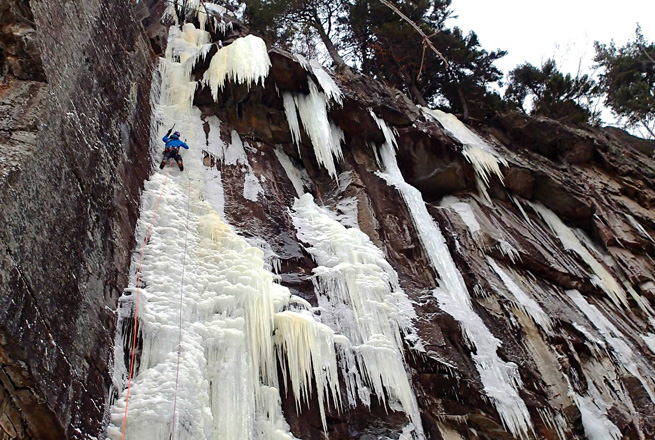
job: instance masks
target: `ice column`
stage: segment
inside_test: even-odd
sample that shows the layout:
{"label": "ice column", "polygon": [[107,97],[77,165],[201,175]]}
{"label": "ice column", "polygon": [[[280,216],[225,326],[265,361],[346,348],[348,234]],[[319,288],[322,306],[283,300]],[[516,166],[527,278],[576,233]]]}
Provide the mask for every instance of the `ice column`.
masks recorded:
{"label": "ice column", "polygon": [[[220,141],[218,119],[209,119],[210,134],[206,135],[200,111],[188,101],[176,98],[195,86],[185,65],[194,55],[202,52],[202,40],[191,26],[185,25],[182,32],[171,27],[168,59],[161,63],[161,96],[154,113],[153,148],[161,149],[163,132],[174,124],[191,148],[182,152],[186,164],[184,174],[175,169],[156,171],[144,185],[141,214],[136,231],[137,243],[143,243],[159,194],[163,195],[142,260],[139,311],[140,362],[133,376],[125,431],[127,440],[170,440],[172,433],[179,440],[219,439],[224,440],[289,440],[293,438],[282,415],[273,342],[275,307],[283,308],[290,298],[289,290],[276,284],[274,275],[265,268],[264,253],[236,234],[216,211],[222,209],[222,197],[208,197],[207,193],[223,186],[220,182],[208,183],[202,163],[202,149],[208,142],[220,144],[208,146],[208,150],[219,150],[239,161],[243,147],[231,151]],[[130,345],[131,333],[121,334],[132,316],[140,246],[132,257],[131,288],[121,297],[113,384],[117,397],[110,410],[109,438],[120,439],[126,401],[127,369],[123,347]],[[181,326],[181,336],[178,383],[178,337]]]}
{"label": "ice column", "polygon": [[441,231],[430,215],[419,191],[405,182],[396,161],[394,146],[395,142],[385,131],[386,142],[380,149],[380,155],[385,171],[379,174],[390,184],[397,188],[403,197],[409,210],[423,246],[432,266],[441,279],[441,286],[433,291],[442,309],[459,322],[467,338],[472,344],[476,352],[472,357],[476,364],[485,392],[496,408],[506,428],[514,435],[523,438],[528,438],[532,425],[529,413],[525,404],[518,392],[521,382],[518,368],[514,363],[502,361],[498,356],[497,351],[501,343],[490,331],[474,309],[465,283],[450,253]]}

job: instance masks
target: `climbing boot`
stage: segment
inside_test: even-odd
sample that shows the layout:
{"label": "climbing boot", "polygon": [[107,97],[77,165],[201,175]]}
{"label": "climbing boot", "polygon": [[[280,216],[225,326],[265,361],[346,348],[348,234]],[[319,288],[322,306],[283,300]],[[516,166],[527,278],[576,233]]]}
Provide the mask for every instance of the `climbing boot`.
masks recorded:
{"label": "climbing boot", "polygon": [[182,162],[178,162],[178,164],[180,171],[184,171],[184,167]]}
{"label": "climbing boot", "polygon": [[159,167],[160,169],[164,169],[164,168],[166,165],[166,161],[162,161]]}

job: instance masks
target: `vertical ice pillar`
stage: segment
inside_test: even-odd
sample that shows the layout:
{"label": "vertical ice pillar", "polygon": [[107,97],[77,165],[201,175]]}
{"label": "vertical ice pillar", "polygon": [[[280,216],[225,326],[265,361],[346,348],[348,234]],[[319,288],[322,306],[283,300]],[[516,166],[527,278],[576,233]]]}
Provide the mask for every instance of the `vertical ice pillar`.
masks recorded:
{"label": "vertical ice pillar", "polygon": [[400,192],[408,207],[421,242],[432,266],[440,278],[442,287],[435,289],[434,293],[439,302],[441,308],[459,322],[467,338],[472,344],[476,352],[472,356],[481,379],[486,394],[491,400],[497,410],[504,425],[512,434],[521,438],[528,438],[532,425],[528,410],[518,391],[522,384],[517,366],[513,363],[501,360],[496,352],[502,343],[491,332],[474,310],[466,285],[451,255],[441,231],[429,213],[420,192],[415,188],[405,182],[395,158],[395,140],[391,136],[391,130],[383,130],[387,142],[380,148],[380,157],[385,171],[379,175]]}

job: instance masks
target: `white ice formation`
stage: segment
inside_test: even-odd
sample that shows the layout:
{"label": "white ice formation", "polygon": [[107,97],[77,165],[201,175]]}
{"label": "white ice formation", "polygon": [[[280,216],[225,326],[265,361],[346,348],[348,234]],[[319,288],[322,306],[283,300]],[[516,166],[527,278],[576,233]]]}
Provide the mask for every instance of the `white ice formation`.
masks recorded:
{"label": "white ice formation", "polygon": [[[224,161],[247,161],[235,139],[228,147],[220,140],[218,119],[209,119],[210,135],[205,134],[199,110],[177,97],[186,93],[191,77],[183,63],[201,49],[202,39],[182,38],[180,33],[172,26],[169,58],[161,64],[162,83],[160,101],[154,112],[153,147],[160,148],[163,132],[174,123],[191,148],[183,153],[186,165],[184,174],[173,170],[154,173],[146,183],[142,198],[142,215],[136,230],[137,241],[142,244],[160,193],[165,185],[161,202],[146,246],[141,268],[141,287],[139,291],[139,333],[142,344],[140,362],[132,380],[125,432],[126,439],[153,440],[184,439],[204,440],[210,438],[237,440],[268,439],[293,440],[282,413],[277,383],[277,366],[273,338],[276,308],[283,308],[290,300],[289,290],[275,283],[275,275],[265,269],[264,254],[235,233],[221,218],[221,198],[208,197],[207,193],[221,186],[220,182],[208,182],[201,158],[201,149],[208,142],[217,143],[206,148],[222,153]],[[126,402],[128,365],[124,364],[123,346],[130,346],[132,333],[123,334],[122,329],[129,329],[136,298],[136,272],[139,261],[137,248],[132,265],[131,288],[121,297],[113,385],[117,396],[110,410],[109,438],[120,439]],[[181,35],[192,36],[197,34],[186,24]],[[180,330],[179,379],[177,383],[178,337]]]}
{"label": "white ice formation", "polygon": [[437,110],[422,108],[423,112],[440,123],[444,128],[448,132],[463,145],[463,155],[473,166],[478,177],[477,184],[481,193],[486,199],[490,201],[487,191],[489,184],[489,179],[492,174],[497,176],[501,183],[504,183],[504,177],[500,168],[501,164],[507,166],[506,160],[498,155],[498,154],[490,144],[469,129],[453,115]]}
{"label": "white ice formation", "polygon": [[613,324],[609,320],[595,305],[589,304],[579,291],[575,290],[571,290],[566,292],[571,299],[600,333],[606,342],[611,348],[619,364],[633,376],[639,380],[649,396],[652,402],[655,403],[655,392],[653,388],[653,383],[650,377],[650,369],[646,369],[646,366],[640,364],[640,357],[636,355],[633,350],[626,342],[628,340],[622,332]]}
{"label": "white ice formation", "polygon": [[[560,241],[567,251],[571,251],[578,255],[587,265],[592,270],[594,274],[590,281],[605,292],[616,305],[622,307],[628,307],[626,292],[613,276],[590,252],[578,238],[572,229],[567,226],[553,211],[539,203],[531,203],[533,208],[543,219]],[[643,309],[644,305],[643,299],[637,296],[635,299]]]}
{"label": "white ice formation", "polygon": [[222,48],[213,56],[209,67],[204,76],[204,82],[209,85],[213,98],[217,101],[219,92],[223,90],[227,81],[231,81],[240,84],[245,84],[249,86],[259,83],[263,84],[269,73],[271,64],[266,45],[261,38],[252,35],[248,35],[237,39],[229,45]]}
{"label": "white ice formation", "polygon": [[308,77],[309,94],[284,92],[282,96],[286,115],[293,141],[299,147],[301,138],[300,123],[310,139],[318,163],[325,168],[332,177],[336,179],[337,175],[335,160],[339,162],[342,158],[341,145],[344,141],[344,132],[329,119],[328,111],[333,104],[342,105],[343,95],[338,86],[327,72],[315,61],[307,62],[301,55],[295,54],[304,68],[312,71],[316,77],[322,90],[319,89],[312,79]]}
{"label": "white ice formation", "polygon": [[441,231],[429,213],[420,192],[415,188],[406,183],[396,161],[394,145],[396,140],[389,138],[391,130],[384,130],[386,141],[380,148],[380,155],[385,171],[379,175],[400,192],[410,212],[420,240],[432,266],[441,279],[440,287],[435,289],[434,293],[442,309],[459,322],[467,338],[471,343],[475,352],[472,356],[484,387],[485,392],[496,408],[505,427],[514,435],[523,439],[527,439],[532,428],[532,422],[527,408],[518,391],[522,383],[517,367],[514,363],[502,361],[496,351],[502,343],[491,332],[475,311],[466,285],[451,255]]}
{"label": "white ice formation", "polygon": [[546,333],[550,333],[552,329],[552,323],[549,317],[537,302],[533,299],[519,286],[515,280],[519,278],[511,276],[512,270],[508,268],[503,269],[500,264],[496,262],[493,258],[487,256],[487,261],[489,265],[494,271],[500,277],[508,291],[513,295],[515,304],[532,318]]}
{"label": "white ice formation", "polygon": [[[356,228],[347,228],[338,222],[325,210],[316,205],[311,195],[305,194],[297,200],[293,207],[292,216],[300,240],[310,245],[307,249],[318,265],[314,270],[313,278],[321,312],[321,320],[328,328],[340,333],[336,338],[349,404],[354,407],[359,401],[369,406],[372,392],[381,403],[393,409],[400,409],[407,414],[414,427],[416,439],[424,437],[417,403],[406,371],[403,353],[403,338],[413,345],[420,344],[411,324],[415,314],[411,303],[401,288],[395,271],[386,260],[381,250],[377,248],[363,232]],[[332,365],[323,368],[331,372]]]}
{"label": "white ice formation", "polygon": [[[187,24],[181,30],[171,27],[167,58],[160,63],[161,93],[153,111],[152,146],[159,149],[164,131],[174,123],[191,149],[182,153],[186,164],[184,173],[169,169],[155,172],[146,183],[142,198],[142,215],[136,229],[137,242],[146,244],[142,262],[137,248],[132,263],[130,286],[120,300],[112,394],[116,395],[109,410],[108,439],[122,438],[145,440],[198,440],[212,438],[230,440],[293,440],[283,415],[277,374],[279,368],[300,412],[316,392],[323,429],[327,430],[327,409],[370,404],[372,395],[391,410],[404,411],[409,419],[403,439],[424,439],[418,407],[404,363],[403,343],[422,349],[412,325],[413,307],[398,284],[398,276],[379,251],[359,229],[347,229],[303,194],[307,179],[281,150],[275,151],[300,197],[292,213],[300,234],[313,250],[319,266],[315,275],[322,311],[319,317],[307,301],[291,295],[288,289],[278,284],[259,242],[240,237],[224,220],[224,190],[220,174],[201,165],[202,148],[211,153],[222,166],[235,166],[244,173],[244,198],[255,200],[264,191],[251,167],[244,143],[235,131],[227,144],[221,138],[220,121],[214,116],[202,119],[200,110],[192,105],[196,83],[191,78],[192,64],[206,53],[206,34]],[[316,133],[309,121],[313,98],[324,111],[322,121],[327,121],[325,98],[315,87],[312,96],[293,98],[308,133]],[[128,393],[129,352],[137,294],[140,353]],[[349,327],[337,327],[338,312],[347,311],[347,316],[355,318]],[[348,384],[342,403],[341,379]],[[148,240],[144,240],[152,217],[154,221]],[[140,266],[140,284],[137,290],[137,270]]]}

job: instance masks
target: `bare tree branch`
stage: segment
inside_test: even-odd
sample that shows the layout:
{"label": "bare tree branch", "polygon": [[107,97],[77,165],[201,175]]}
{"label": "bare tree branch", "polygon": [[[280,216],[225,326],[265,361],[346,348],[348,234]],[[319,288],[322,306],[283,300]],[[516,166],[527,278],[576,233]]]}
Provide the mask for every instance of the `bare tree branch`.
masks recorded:
{"label": "bare tree branch", "polygon": [[650,56],[642,45],[638,45],[638,46],[646,57],[652,62],[655,64],[655,60]]}
{"label": "bare tree branch", "polygon": [[427,44],[430,48],[445,64],[447,69],[450,67],[448,62],[446,58],[439,52],[430,40],[428,36],[424,33],[416,23],[410,19],[405,15],[395,6],[386,0],[380,0],[380,2],[390,8],[404,20],[406,21],[422,36],[424,44]]}

